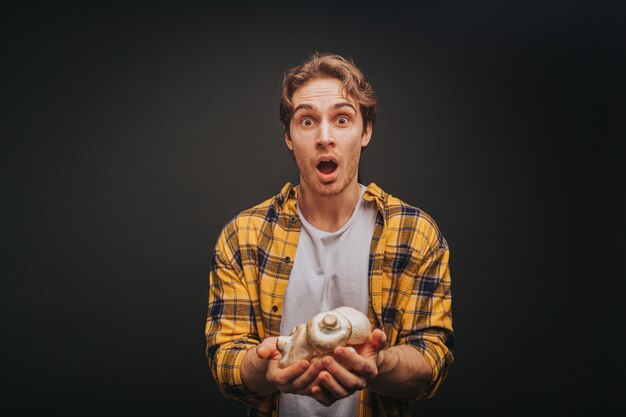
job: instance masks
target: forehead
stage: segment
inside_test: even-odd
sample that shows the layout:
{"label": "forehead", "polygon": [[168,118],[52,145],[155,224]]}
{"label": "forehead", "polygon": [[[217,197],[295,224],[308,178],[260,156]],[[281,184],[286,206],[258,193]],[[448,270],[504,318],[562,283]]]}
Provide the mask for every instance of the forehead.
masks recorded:
{"label": "forehead", "polygon": [[355,101],[345,94],[343,83],[339,80],[335,78],[316,78],[305,83],[293,93],[292,102],[294,108],[301,104],[309,104],[321,106],[325,104],[334,104],[338,102],[349,102],[356,105]]}

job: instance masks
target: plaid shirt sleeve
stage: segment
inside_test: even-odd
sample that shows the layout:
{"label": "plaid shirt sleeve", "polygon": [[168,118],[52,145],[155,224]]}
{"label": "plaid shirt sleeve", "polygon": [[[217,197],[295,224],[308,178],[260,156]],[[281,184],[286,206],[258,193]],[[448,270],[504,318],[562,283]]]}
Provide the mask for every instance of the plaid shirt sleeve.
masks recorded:
{"label": "plaid shirt sleeve", "polygon": [[432,397],[445,377],[449,367],[453,361],[452,349],[454,345],[454,334],[452,329],[451,292],[449,261],[449,249],[447,243],[430,217],[421,211],[413,234],[413,244],[414,252],[405,271],[414,276],[410,289],[402,317],[401,330],[396,344],[408,344],[417,349],[426,359],[432,370],[431,382],[427,390],[415,399],[423,399]]}
{"label": "plaid shirt sleeve", "polygon": [[205,331],[206,335],[206,355],[213,375],[222,393],[228,398],[235,399],[249,405],[257,405],[260,399],[247,389],[242,381],[240,369],[244,357],[248,350],[260,343],[255,326],[253,309],[243,275],[240,252],[237,243],[236,218],[224,227],[213,254],[209,279],[209,293],[208,314]]}

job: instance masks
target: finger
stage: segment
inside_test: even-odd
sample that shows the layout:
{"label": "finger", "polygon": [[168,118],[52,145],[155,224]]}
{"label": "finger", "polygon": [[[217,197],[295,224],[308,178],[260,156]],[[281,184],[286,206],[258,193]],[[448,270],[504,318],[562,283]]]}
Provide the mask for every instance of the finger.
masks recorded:
{"label": "finger", "polygon": [[359,354],[366,357],[370,357],[375,355],[385,347],[387,338],[384,332],[379,329],[375,329],[365,342],[363,344],[356,346],[356,349]]}
{"label": "finger", "polygon": [[313,398],[325,406],[328,407],[333,404],[336,400],[325,388],[317,385],[314,385],[311,390],[311,397]]}
{"label": "finger", "polygon": [[[366,378],[373,378],[378,375],[378,370],[375,361],[370,358],[365,358],[352,350],[341,347],[336,349],[335,349],[333,357],[341,366],[347,370]],[[335,376],[345,375],[345,374],[341,373]],[[330,370],[335,368],[326,368]],[[332,365],[331,361],[328,365]],[[334,370],[332,374],[336,374]]]}
{"label": "finger", "polygon": [[379,329],[375,329],[370,336],[370,340],[372,345],[377,351],[381,350],[385,347],[386,341],[387,338],[385,333],[381,330]]}
{"label": "finger", "polygon": [[257,345],[256,352],[258,357],[262,359],[266,359],[270,356],[270,352],[271,352],[269,347],[262,344],[258,346]]}
{"label": "finger", "polygon": [[261,344],[257,345],[256,352],[258,357],[262,359],[267,359],[271,357],[275,356],[276,352],[278,352],[276,345],[276,337],[266,338]]}
{"label": "finger", "polygon": [[318,380],[322,386],[326,388],[331,395],[336,399],[341,399],[347,397],[355,391],[349,391],[343,386],[337,380],[329,371],[324,370],[318,375]]}
{"label": "finger", "polygon": [[[357,371],[353,371],[337,361],[332,357],[325,357],[323,361],[324,367],[334,378],[343,387],[351,393],[365,388],[367,384],[367,377],[373,372],[368,372],[364,375]],[[361,357],[346,350],[347,354],[356,356],[358,362],[367,362]],[[357,368],[361,368],[360,364],[356,364]]]}
{"label": "finger", "polygon": [[294,392],[298,394],[305,394],[305,395],[310,393],[312,383],[313,383],[321,370],[323,370],[323,366],[321,362],[317,361],[318,362],[311,363],[307,370],[303,374],[296,378],[292,381],[292,385],[295,391]]}
{"label": "finger", "polygon": [[275,384],[288,390],[282,392],[290,392],[294,390],[285,386],[290,385],[293,380],[303,374],[308,369],[310,364],[306,361],[302,360],[283,368],[281,368],[277,361],[272,361],[268,364],[268,368],[266,376],[269,382]]}

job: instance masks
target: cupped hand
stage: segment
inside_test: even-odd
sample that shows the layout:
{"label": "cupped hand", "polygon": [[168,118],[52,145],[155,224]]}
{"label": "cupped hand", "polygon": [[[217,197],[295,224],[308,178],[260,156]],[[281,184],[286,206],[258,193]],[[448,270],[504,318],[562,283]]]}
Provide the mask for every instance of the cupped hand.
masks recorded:
{"label": "cupped hand", "polygon": [[269,382],[277,387],[280,392],[287,393],[292,393],[304,395],[310,395],[312,385],[322,368],[321,364],[318,360],[311,363],[305,360],[302,360],[283,368],[281,368],[278,360],[279,359],[273,359],[269,361],[266,377]]}
{"label": "cupped hand", "polygon": [[331,397],[337,400],[348,396],[367,387],[368,383],[378,375],[379,354],[385,346],[386,336],[381,330],[375,329],[366,342],[353,348],[345,347],[339,347],[334,350],[332,355],[326,356],[321,360],[324,370],[320,372],[314,385],[319,385],[320,389],[314,389],[312,393],[314,398],[319,395],[324,392],[323,387]]}

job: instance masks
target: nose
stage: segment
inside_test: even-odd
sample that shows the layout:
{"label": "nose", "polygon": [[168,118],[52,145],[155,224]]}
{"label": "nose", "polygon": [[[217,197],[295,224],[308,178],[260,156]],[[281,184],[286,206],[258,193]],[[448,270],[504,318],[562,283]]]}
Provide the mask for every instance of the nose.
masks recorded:
{"label": "nose", "polygon": [[333,133],[331,127],[330,123],[323,121],[320,125],[318,137],[316,142],[319,147],[324,147],[334,143]]}

